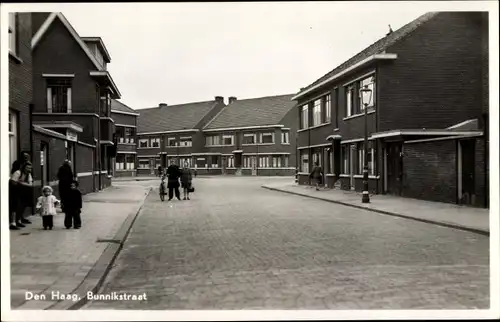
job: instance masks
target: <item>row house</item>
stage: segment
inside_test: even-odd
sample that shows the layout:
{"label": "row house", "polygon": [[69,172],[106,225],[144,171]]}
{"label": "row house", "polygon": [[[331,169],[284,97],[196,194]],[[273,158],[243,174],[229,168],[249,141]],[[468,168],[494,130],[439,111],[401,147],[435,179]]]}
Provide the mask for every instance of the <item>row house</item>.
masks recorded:
{"label": "row house", "polygon": [[112,160],[114,156],[114,121],[111,116],[111,100],[120,98],[120,93],[107,69],[107,65],[111,59],[101,39],[97,37],[89,38],[80,37],[62,13],[10,13],[9,18],[9,35],[11,46],[9,55],[9,128],[11,161],[15,159],[20,149],[31,152],[35,185],[38,189],[44,185],[51,185],[57,191],[57,170],[66,158],[73,162],[73,169],[80,183],[81,190],[85,193],[102,189],[110,185]]}
{"label": "row house", "polygon": [[159,166],[166,167],[173,159],[178,165],[183,165],[187,162],[190,166],[195,167],[195,159],[194,155],[203,150],[205,140],[201,131],[204,125],[222,110],[225,106],[223,97],[216,95],[215,100],[174,105],[169,105],[165,103],[160,103],[158,107],[142,109],[138,110],[139,114],[137,122],[137,175],[155,175]]}
{"label": "row house", "polygon": [[204,155],[197,156],[195,166],[199,169],[215,174],[258,175],[291,175],[295,174],[296,156],[295,136],[297,129],[297,116],[295,110],[295,103],[291,99],[293,95],[274,96],[239,100],[235,97],[230,97],[228,104],[216,117],[203,128],[203,133],[205,138]]}
{"label": "row house", "polygon": [[[363,191],[364,149],[368,149],[369,189],[371,193],[381,193],[421,199],[477,206],[488,206],[488,82],[488,14],[480,12],[432,12],[424,15],[384,37],[300,91],[292,98],[298,102],[296,113],[299,117],[297,151],[300,156],[299,184],[308,184],[311,167],[317,162],[325,169],[324,181],[329,188]],[[372,90],[369,99],[362,104],[360,88]],[[368,137],[368,146],[364,146],[365,130]]]}
{"label": "row house", "polygon": [[116,148],[116,155],[113,163],[112,174],[113,177],[132,177],[136,176],[137,162],[137,117],[140,115],[133,109],[119,101],[113,99],[111,102],[111,116],[114,121],[115,128],[114,145]]}

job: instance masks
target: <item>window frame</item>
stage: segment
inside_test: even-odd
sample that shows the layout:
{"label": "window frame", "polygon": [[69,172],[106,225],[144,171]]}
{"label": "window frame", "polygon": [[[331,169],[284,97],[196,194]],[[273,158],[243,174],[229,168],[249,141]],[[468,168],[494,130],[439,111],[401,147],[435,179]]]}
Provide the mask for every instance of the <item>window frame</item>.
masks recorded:
{"label": "window frame", "polygon": [[[222,140],[221,145],[224,146],[234,146],[235,141],[234,139],[234,135],[222,135]],[[227,144],[225,143],[225,139],[229,139],[230,137],[231,141],[231,144]]]}
{"label": "window frame", "polygon": [[281,134],[281,143],[284,144],[290,144],[290,131],[282,131]]}
{"label": "window frame", "polygon": [[[244,133],[243,136],[243,141],[242,145],[256,145],[257,143],[257,134],[255,133]],[[253,137],[253,143],[245,143],[245,138],[247,138],[248,137]]]}
{"label": "window frame", "polygon": [[[140,149],[143,148],[149,148],[149,138],[144,138],[146,139],[139,139],[138,142],[139,140],[139,144],[138,148]],[[142,146],[142,143],[146,143],[146,146]]]}
{"label": "window frame", "polygon": [[[207,135],[205,138],[205,146],[220,146],[220,136],[218,135]],[[216,145],[214,141],[216,141],[217,144]]]}
{"label": "window frame", "polygon": [[[64,113],[68,114],[72,113],[72,78],[68,77],[52,77],[45,80],[46,86],[46,105],[47,113]],[[63,110],[58,104],[54,104],[54,98],[60,95],[65,96],[66,100],[66,103]],[[58,92],[60,91],[54,91],[55,89],[66,90],[65,95]],[[56,92],[56,96],[54,96],[54,92]]]}
{"label": "window frame", "polygon": [[301,107],[300,124],[300,128],[303,129],[308,129],[309,127],[309,104],[306,104]]}
{"label": "window frame", "polygon": [[[273,132],[267,132],[263,133],[259,133],[259,144],[263,145],[268,144],[275,144],[275,133]],[[265,142],[264,144],[263,140],[264,136],[270,136],[272,138],[272,142]]]}
{"label": "window frame", "polygon": [[[357,81],[357,88],[362,89],[364,85],[368,85],[368,86],[372,91],[370,104],[367,106],[369,111],[376,107],[375,101],[376,99],[376,86],[375,73],[373,73]],[[364,106],[362,103],[361,94],[358,89],[358,91],[359,95],[358,94],[359,104],[359,113],[364,113]],[[368,80],[372,81],[368,83],[363,85],[363,82],[367,80]]]}
{"label": "window frame", "polygon": [[331,106],[332,108],[331,99],[331,94],[328,94],[324,96],[324,116],[325,114],[324,121],[322,121],[326,124],[331,123]]}
{"label": "window frame", "polygon": [[[300,171],[304,173],[309,173],[310,163],[309,152],[301,152],[300,155]],[[306,167],[303,166],[306,165]]]}
{"label": "window frame", "polygon": [[[150,144],[151,148],[160,148],[161,146],[161,139],[158,137],[153,137],[155,138],[150,138]],[[156,142],[156,147],[155,145]]]}
{"label": "window frame", "polygon": [[312,115],[313,114],[312,126],[317,126],[322,124],[322,98],[320,98],[313,101]]}
{"label": "window frame", "polygon": [[[179,140],[179,146],[186,147],[192,147],[192,137],[181,137]],[[182,144],[184,143],[188,143],[188,142],[191,144]]]}
{"label": "window frame", "polygon": [[[171,147],[169,148],[177,147],[178,145],[178,143],[176,137],[169,137],[168,136],[166,144],[167,143],[166,147]],[[174,142],[173,146],[172,144],[171,146],[171,142]]]}
{"label": "window frame", "polygon": [[345,87],[346,91],[345,92],[345,103],[346,113],[346,117],[349,117],[355,115],[354,113],[354,109],[355,101],[354,103],[355,92],[355,88],[354,84],[350,84]]}

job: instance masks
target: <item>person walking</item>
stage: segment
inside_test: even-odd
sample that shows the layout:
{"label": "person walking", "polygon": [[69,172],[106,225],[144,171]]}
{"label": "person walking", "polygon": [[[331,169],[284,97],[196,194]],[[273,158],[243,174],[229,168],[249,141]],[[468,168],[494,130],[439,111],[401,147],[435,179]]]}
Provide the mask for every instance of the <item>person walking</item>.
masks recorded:
{"label": "person walking", "polygon": [[74,180],[74,173],[73,173],[71,161],[66,159],[61,166],[58,171],[57,175],[59,182],[58,186],[61,203],[61,207],[63,212],[65,212],[65,206],[67,202],[66,197],[70,189],[71,184]]}
{"label": "person walking", "polygon": [[179,182],[179,178],[181,175],[181,171],[177,165],[176,165],[174,160],[172,160],[170,165],[167,169],[166,174],[168,178],[167,186],[168,190],[169,197],[168,201],[169,201],[173,198],[174,192],[177,199],[181,201],[179,187],[180,186]]}
{"label": "person walking", "polygon": [[314,181],[316,186],[316,190],[319,191],[319,185],[321,184],[323,173],[323,171],[321,167],[318,162],[315,162],[315,165],[310,175],[310,178],[313,178]]}
{"label": "person walking", "polygon": [[158,167],[158,177],[159,177],[161,178],[163,174],[163,168],[160,164]]}
{"label": "person walking", "polygon": [[11,213],[10,224],[10,230],[17,230],[26,226],[24,225],[32,223],[24,217],[24,214],[26,207],[33,207],[33,188],[32,167],[31,162],[25,162],[20,169],[15,171],[12,175],[10,179],[14,191],[15,217]]}
{"label": "person walking", "polygon": [[182,170],[181,180],[181,184],[183,189],[183,200],[190,200],[189,196],[189,192],[192,186],[192,175],[190,167],[188,162],[185,162],[184,167]]}
{"label": "person walking", "polygon": [[74,179],[70,185],[70,189],[67,193],[66,197],[65,216],[64,224],[67,230],[72,227],[75,229],[80,229],[82,224],[81,219],[82,197],[81,191],[78,189],[79,183]]}
{"label": "person walking", "polygon": [[50,186],[44,186],[42,190],[42,196],[38,197],[36,208],[37,212],[42,216],[42,221],[44,230],[52,230],[53,226],[53,217],[57,214],[56,207],[60,202],[53,194],[52,196],[53,190]]}

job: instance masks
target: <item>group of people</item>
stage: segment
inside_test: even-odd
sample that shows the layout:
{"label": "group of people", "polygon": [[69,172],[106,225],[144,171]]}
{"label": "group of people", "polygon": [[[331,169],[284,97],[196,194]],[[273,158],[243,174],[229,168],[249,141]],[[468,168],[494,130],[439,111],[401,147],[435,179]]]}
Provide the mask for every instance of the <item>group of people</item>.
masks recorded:
{"label": "group of people", "polygon": [[[52,230],[53,226],[53,216],[57,214],[56,206],[60,206],[65,215],[64,225],[68,229],[72,228],[79,229],[81,226],[81,221],[82,195],[78,188],[78,183],[72,169],[71,161],[65,160],[58,172],[58,186],[60,201],[53,194],[53,189],[48,184],[42,188],[42,194],[37,200],[35,207],[37,213],[42,216],[42,224],[44,229]],[[12,164],[11,175],[9,182],[9,226],[10,230],[18,230],[25,227],[32,222],[25,216],[26,208],[30,207],[33,208],[33,199],[34,184],[32,174],[33,166],[30,160],[30,155],[27,151],[22,151],[20,157]]]}
{"label": "group of people", "polygon": [[190,192],[194,191],[192,184],[192,172],[189,166],[189,163],[185,162],[184,168],[180,169],[175,163],[172,159],[171,163],[164,174],[162,176],[162,183],[167,176],[167,184],[169,201],[173,199],[174,193],[177,199],[181,200],[180,196],[180,192],[179,188],[182,187],[183,189],[183,200],[190,200]]}

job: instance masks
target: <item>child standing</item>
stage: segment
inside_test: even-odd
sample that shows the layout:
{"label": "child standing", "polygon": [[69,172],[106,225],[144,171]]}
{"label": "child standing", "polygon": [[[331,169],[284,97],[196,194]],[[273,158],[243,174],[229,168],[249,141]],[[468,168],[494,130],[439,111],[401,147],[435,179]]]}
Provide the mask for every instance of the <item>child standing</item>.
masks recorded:
{"label": "child standing", "polygon": [[42,217],[43,224],[44,230],[52,230],[53,226],[53,216],[56,215],[56,206],[60,203],[55,196],[52,195],[53,189],[49,186],[45,186],[42,190],[42,195],[38,199],[36,207],[37,212],[39,212]]}
{"label": "child standing", "polygon": [[70,189],[67,193],[67,203],[64,208],[65,214],[65,219],[64,224],[67,229],[69,229],[73,226],[75,230],[81,228],[81,218],[80,213],[81,215],[82,201],[82,195],[78,188],[79,184],[75,179],[70,185]]}

